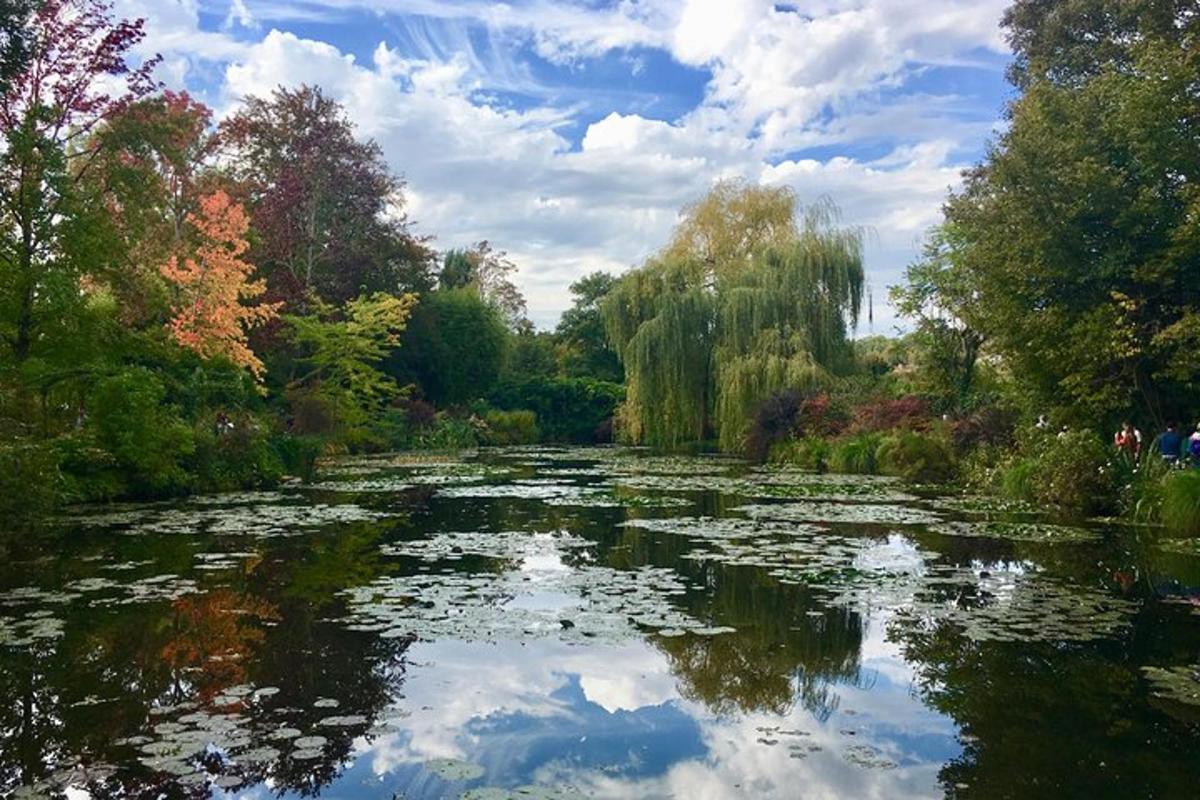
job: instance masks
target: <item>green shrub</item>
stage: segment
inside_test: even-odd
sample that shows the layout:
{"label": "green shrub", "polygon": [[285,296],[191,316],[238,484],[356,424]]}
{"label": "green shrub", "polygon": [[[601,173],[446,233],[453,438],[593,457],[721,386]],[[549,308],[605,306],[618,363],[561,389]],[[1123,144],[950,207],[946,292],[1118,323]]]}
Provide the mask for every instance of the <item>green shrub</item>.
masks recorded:
{"label": "green shrub", "polygon": [[290,414],[290,429],[299,435],[329,437],[338,433],[343,423],[338,405],[332,397],[318,390],[310,389],[295,389],[286,393]]}
{"label": "green shrub", "polygon": [[526,410],[488,410],[484,417],[488,430],[485,436],[485,443],[495,445],[508,445],[531,444],[538,442],[540,438],[536,413]]}
{"label": "green shrub", "polygon": [[285,474],[297,476],[306,482],[311,482],[315,476],[317,462],[324,450],[324,443],[319,437],[299,435],[289,433],[274,437],[271,443],[279,459]]}
{"label": "green shrub", "polygon": [[1033,502],[1037,499],[1035,490],[1039,469],[1038,459],[1026,457],[1014,457],[1005,463],[999,473],[1000,489],[1004,495],[1011,499],[1027,502]]}
{"label": "green shrub", "polygon": [[881,441],[875,455],[880,473],[920,482],[936,482],[949,480],[954,474],[954,459],[948,443],[937,435],[910,431],[896,431],[884,437]]}
{"label": "green shrub", "polygon": [[211,492],[231,491],[246,488],[269,488],[277,485],[283,477],[284,465],[278,452],[271,444],[263,424],[250,414],[235,414],[227,419],[227,427],[223,427],[220,415],[210,412],[199,417],[192,431],[196,449],[187,462],[187,466],[194,476],[196,489]]}
{"label": "green shrub", "polygon": [[536,377],[522,380],[506,380],[496,387],[487,398],[490,407],[502,410],[529,410],[535,413],[542,437],[547,441],[585,443],[609,441],[611,437],[611,421],[624,397],[624,386],[586,378],[554,378]]}
{"label": "green shrub", "polygon": [[183,466],[184,459],[193,453],[195,446],[192,428],[181,420],[177,409],[165,402],[166,391],[161,381],[146,368],[132,368],[99,381],[92,391],[88,405],[97,443],[113,456],[125,479],[129,494],[142,497],[154,497],[181,493],[190,489],[191,477]]}
{"label": "green shrub", "polygon": [[827,440],[820,437],[811,436],[777,443],[771,447],[769,458],[772,463],[793,465],[822,473],[828,469],[831,446]]}
{"label": "green shrub", "polygon": [[1162,509],[1167,491],[1166,486],[1177,473],[1158,457],[1150,457],[1144,459],[1137,469],[1129,470],[1128,475],[1122,475],[1125,459],[1115,459],[1113,464],[1117,482],[1121,487],[1119,493],[1121,512],[1134,519],[1145,522],[1159,522],[1162,517]]}
{"label": "green shrub", "polygon": [[99,444],[94,430],[85,430],[58,438],[54,443],[59,455],[59,464],[62,481],[62,498],[64,502],[71,503],[112,500],[128,492],[122,468],[113,455]]}
{"label": "green shrub", "polygon": [[1200,471],[1189,470],[1172,474],[1162,481],[1161,518],[1164,525],[1174,533],[1191,536],[1200,535]]}
{"label": "green shrub", "polygon": [[474,415],[468,418],[450,416],[442,413],[437,419],[435,423],[418,434],[414,442],[417,448],[431,450],[458,450],[475,448],[487,434],[487,424]]}
{"label": "green shrub", "polygon": [[1019,446],[1006,452],[981,447],[982,454],[969,459],[963,471],[968,484],[977,491],[996,491],[1010,499],[1084,513],[1114,512],[1120,509],[1129,510],[1138,502],[1136,495],[1148,491],[1154,481],[1115,462],[1109,449],[1098,435],[1085,429],[1056,435],[1038,431],[1022,433]]}
{"label": "green shrub", "polygon": [[375,414],[366,427],[348,441],[351,449],[368,452],[386,452],[413,448],[418,430],[411,420],[407,409],[403,407],[390,406]]}
{"label": "green shrub", "polygon": [[61,500],[63,487],[59,467],[59,455],[52,444],[32,441],[17,441],[0,445],[0,513],[6,521],[22,521],[34,518],[53,510]]}
{"label": "green shrub", "polygon": [[960,455],[959,464],[960,481],[964,487],[973,491],[984,493],[1000,491],[1000,478],[1010,451],[1000,446],[982,445]]}
{"label": "green shrub", "polygon": [[1099,436],[1089,430],[1072,431],[1047,439],[1042,452],[1031,455],[1036,461],[1036,467],[1031,479],[1033,498],[1041,504],[1058,506],[1087,513],[1115,510],[1117,495],[1116,476],[1110,463],[1110,450]]}
{"label": "green shrub", "polygon": [[834,472],[848,474],[875,474],[878,469],[876,455],[883,438],[877,433],[863,433],[852,437],[834,442],[829,458],[829,467]]}

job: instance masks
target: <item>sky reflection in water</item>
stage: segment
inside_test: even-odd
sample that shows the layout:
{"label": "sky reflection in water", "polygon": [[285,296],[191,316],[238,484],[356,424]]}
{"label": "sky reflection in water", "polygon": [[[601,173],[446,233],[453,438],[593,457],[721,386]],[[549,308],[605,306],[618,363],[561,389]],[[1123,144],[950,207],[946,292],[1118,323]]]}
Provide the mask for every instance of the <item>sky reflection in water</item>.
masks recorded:
{"label": "sky reflection in water", "polygon": [[1200,651],[1200,620],[1185,601],[1200,582],[1198,559],[1104,528],[1029,526],[1029,513],[1004,514],[907,494],[887,481],[753,471],[725,459],[648,457],[624,451],[533,450],[438,464],[403,456],[347,461],[330,470],[319,487],[81,514],[47,535],[11,539],[0,572],[0,797],[194,796],[376,798],[892,798],[1044,796],[1184,797],[1199,777],[1200,712],[1153,695],[1141,667],[1181,668]]}

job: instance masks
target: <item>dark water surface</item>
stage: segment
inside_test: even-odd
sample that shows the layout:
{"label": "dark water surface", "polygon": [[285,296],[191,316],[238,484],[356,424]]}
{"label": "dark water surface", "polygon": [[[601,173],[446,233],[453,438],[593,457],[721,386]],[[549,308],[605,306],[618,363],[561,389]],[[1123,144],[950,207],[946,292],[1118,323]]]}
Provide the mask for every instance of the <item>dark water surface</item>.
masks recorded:
{"label": "dark water surface", "polygon": [[331,464],[318,485],[173,504],[80,510],[49,532],[4,537],[0,554],[0,797],[574,798],[1200,798],[1200,547],[1161,541],[1156,531],[1055,523],[983,500],[948,499],[889,481],[753,469],[716,457],[666,458],[628,451],[545,448],[442,458],[396,455]]}

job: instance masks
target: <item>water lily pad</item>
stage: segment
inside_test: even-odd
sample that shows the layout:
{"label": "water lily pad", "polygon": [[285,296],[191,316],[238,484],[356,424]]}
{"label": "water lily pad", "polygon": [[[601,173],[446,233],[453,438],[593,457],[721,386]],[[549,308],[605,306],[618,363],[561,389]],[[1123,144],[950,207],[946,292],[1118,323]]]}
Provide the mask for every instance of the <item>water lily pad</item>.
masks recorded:
{"label": "water lily pad", "polygon": [[458,759],[442,758],[425,762],[424,767],[444,780],[452,782],[459,782],[475,780],[483,776],[485,772],[484,768],[477,764]]}
{"label": "water lily pad", "polygon": [[317,736],[309,736],[293,739],[292,746],[298,750],[305,750],[318,749],[324,747],[328,741],[325,737]]}
{"label": "water lily pad", "polygon": [[290,755],[291,760],[306,761],[320,759],[323,755],[323,750],[317,748],[313,749],[304,749],[294,750]]}

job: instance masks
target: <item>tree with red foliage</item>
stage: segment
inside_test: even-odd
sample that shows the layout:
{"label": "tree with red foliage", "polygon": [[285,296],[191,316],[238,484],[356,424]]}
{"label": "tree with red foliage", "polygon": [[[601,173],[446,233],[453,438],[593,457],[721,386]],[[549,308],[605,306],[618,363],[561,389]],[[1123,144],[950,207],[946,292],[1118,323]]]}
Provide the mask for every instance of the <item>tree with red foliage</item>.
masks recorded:
{"label": "tree with red foliage", "polygon": [[[143,21],[113,20],[111,5],[103,0],[44,0],[31,16],[24,40],[24,60],[0,97],[0,134],[5,139],[0,161],[0,334],[18,363],[28,358],[44,321],[63,317],[62,306],[78,296],[78,263],[85,258],[69,246],[88,239],[77,232],[93,209],[78,200],[76,188],[98,156],[99,141],[90,135],[116,111],[155,90],[151,75],[156,58],[132,68],[126,61],[127,54],[143,37]],[[125,84],[119,93],[112,92],[113,77]]]}
{"label": "tree with red foliage", "polygon": [[255,267],[241,259],[249,247],[244,238],[250,223],[243,209],[221,190],[201,199],[198,213],[188,215],[188,221],[196,230],[202,242],[193,258],[187,258],[181,263],[174,255],[162,269],[163,275],[178,287],[180,298],[169,326],[173,338],[180,344],[206,358],[221,357],[250,370],[259,378],[263,372],[263,365],[247,344],[247,330],[275,318],[280,304],[270,303],[248,306],[243,303],[265,293],[265,282],[249,279]]}
{"label": "tree with red foliage", "polygon": [[305,86],[295,90],[279,88],[268,99],[252,97],[220,127],[220,140],[230,156],[230,171],[252,213],[258,235],[253,256],[265,272],[272,297],[287,300],[294,310],[304,311],[311,296],[336,305],[364,294],[379,292],[422,291],[431,288],[432,251],[409,231],[403,210],[403,183],[389,169],[377,143],[359,141],[341,106],[316,88]]}

